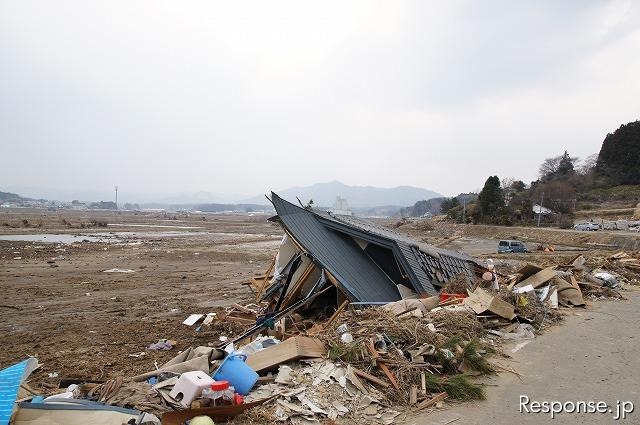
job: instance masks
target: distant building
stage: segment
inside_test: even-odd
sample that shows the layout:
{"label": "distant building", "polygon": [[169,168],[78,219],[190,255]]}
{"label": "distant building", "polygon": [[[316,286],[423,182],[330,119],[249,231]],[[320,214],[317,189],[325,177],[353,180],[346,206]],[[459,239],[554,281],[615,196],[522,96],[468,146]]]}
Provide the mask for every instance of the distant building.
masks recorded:
{"label": "distant building", "polygon": [[349,206],[347,200],[338,196],[337,196],[333,206],[330,210],[330,212],[334,214],[341,215],[352,216],[353,212],[351,211]]}
{"label": "distant building", "polygon": [[542,214],[542,216],[546,216],[554,213],[552,210],[537,204],[534,204],[532,210],[535,215]]}

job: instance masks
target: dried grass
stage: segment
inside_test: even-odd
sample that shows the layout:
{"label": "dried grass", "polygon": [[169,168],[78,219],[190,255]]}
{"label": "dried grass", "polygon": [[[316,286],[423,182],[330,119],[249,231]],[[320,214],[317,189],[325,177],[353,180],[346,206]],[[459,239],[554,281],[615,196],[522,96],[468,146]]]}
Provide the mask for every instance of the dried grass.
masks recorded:
{"label": "dried grass", "polygon": [[483,327],[474,314],[462,311],[456,311],[440,310],[440,311],[429,313],[429,318],[431,318],[437,330],[443,334],[449,336],[457,336],[466,340],[470,340],[482,336],[485,332]]}
{"label": "dried grass", "polygon": [[[367,372],[386,382],[389,380],[380,369],[372,364],[370,355],[363,342],[377,334],[383,335],[393,344],[388,344],[387,353],[383,355],[385,362],[390,368],[401,389],[397,390],[391,387],[385,390],[385,398],[394,405],[407,405],[408,401],[407,389],[412,385],[420,385],[422,372],[431,377],[435,373],[447,373],[457,375],[459,365],[464,361],[467,366],[482,373],[492,373],[493,369],[487,360],[479,354],[481,347],[478,337],[484,334],[484,329],[475,316],[466,312],[439,311],[422,318],[406,315],[400,319],[392,312],[379,308],[372,308],[361,311],[349,311],[343,312],[333,326],[316,335],[329,346],[329,359],[342,361]],[[451,398],[464,399],[476,399],[484,397],[482,388],[469,382],[466,377],[458,378],[452,376],[447,378],[438,378],[432,381],[433,392],[452,391]],[[435,355],[425,357],[425,363],[415,363],[401,353],[415,349],[425,344],[436,346]],[[354,342],[350,344],[343,344],[335,328],[344,322],[354,337]],[[443,353],[441,348],[457,354],[453,358]],[[433,332],[428,328],[432,321],[438,332]],[[437,390],[445,387],[449,390]],[[457,346],[463,348],[461,353]]]}
{"label": "dried grass", "polygon": [[395,345],[412,347],[427,343],[435,345],[443,337],[430,331],[428,327],[428,321],[408,315],[401,318],[396,317],[393,312],[380,308],[372,308],[357,312],[349,311],[343,312],[334,325],[317,336],[330,346],[334,344],[341,344],[340,336],[335,329],[339,324],[346,323],[356,341],[371,337],[377,334],[386,335]]}
{"label": "dried grass", "polygon": [[267,403],[267,404],[255,407],[237,416],[226,422],[227,424],[234,425],[259,425],[273,423],[278,423],[272,403]]}
{"label": "dried grass", "polygon": [[470,284],[469,279],[466,274],[460,273],[446,283],[441,289],[440,293],[459,294],[466,294],[468,289],[470,289]]}

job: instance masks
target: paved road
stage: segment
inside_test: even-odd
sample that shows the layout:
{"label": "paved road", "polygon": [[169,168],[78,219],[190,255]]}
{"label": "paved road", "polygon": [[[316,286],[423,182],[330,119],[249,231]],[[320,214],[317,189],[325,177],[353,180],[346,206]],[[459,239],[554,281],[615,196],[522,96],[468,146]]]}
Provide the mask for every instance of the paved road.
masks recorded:
{"label": "paved road", "polygon": [[[522,381],[515,374],[503,373],[489,382],[496,386],[487,387],[487,400],[483,402],[454,406],[447,409],[426,414],[412,420],[407,423],[436,425],[499,424],[640,424],[640,302],[640,291],[627,292],[628,301],[598,302],[592,310],[576,310],[564,323],[539,337],[512,355],[513,361],[503,362],[513,367],[523,376]],[[549,414],[519,413],[519,395],[527,395],[533,401],[556,400],[560,401],[603,400],[613,407],[614,412],[610,414],[562,414],[551,419]],[[625,420],[614,420],[616,400],[632,401],[636,407],[636,412],[629,414]]]}
{"label": "paved road", "polygon": [[[594,232],[586,231],[582,231],[571,229],[563,229],[555,227],[541,227],[538,229],[551,231],[568,233],[585,234],[609,234],[614,235],[633,236],[637,236],[640,234],[638,231],[626,230],[599,230]],[[531,230],[533,227],[521,226],[509,226],[510,229],[525,230]],[[496,226],[486,225],[487,227],[505,228],[502,226]]]}

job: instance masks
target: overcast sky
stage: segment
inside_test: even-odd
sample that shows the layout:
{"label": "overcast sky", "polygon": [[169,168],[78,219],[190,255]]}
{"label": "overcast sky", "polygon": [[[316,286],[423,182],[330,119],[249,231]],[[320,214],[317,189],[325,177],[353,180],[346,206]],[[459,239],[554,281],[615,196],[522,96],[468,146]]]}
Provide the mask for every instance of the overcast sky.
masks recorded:
{"label": "overcast sky", "polygon": [[0,1],[0,186],[29,186],[107,191],[117,183],[122,191],[164,193],[206,191],[249,195],[336,179],[351,185],[395,186],[414,185],[449,195],[480,188],[489,174],[532,181],[543,159],[567,151],[580,158],[599,151],[604,136],[622,124],[640,118],[640,17],[638,1],[371,1],[173,1]]}

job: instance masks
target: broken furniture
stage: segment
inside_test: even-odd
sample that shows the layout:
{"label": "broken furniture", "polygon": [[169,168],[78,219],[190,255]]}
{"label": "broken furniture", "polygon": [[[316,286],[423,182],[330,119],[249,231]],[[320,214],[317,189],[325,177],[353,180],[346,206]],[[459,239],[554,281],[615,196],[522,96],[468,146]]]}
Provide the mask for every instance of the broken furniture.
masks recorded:
{"label": "broken furniture", "polygon": [[189,407],[192,401],[196,399],[201,394],[204,389],[209,388],[215,381],[207,374],[201,371],[193,371],[182,373],[173,388],[169,394],[172,398],[181,403],[185,407]]}

